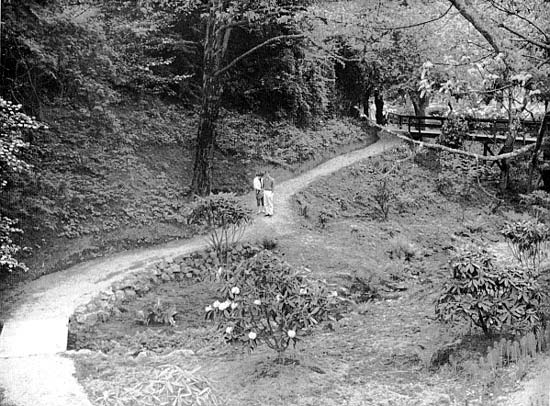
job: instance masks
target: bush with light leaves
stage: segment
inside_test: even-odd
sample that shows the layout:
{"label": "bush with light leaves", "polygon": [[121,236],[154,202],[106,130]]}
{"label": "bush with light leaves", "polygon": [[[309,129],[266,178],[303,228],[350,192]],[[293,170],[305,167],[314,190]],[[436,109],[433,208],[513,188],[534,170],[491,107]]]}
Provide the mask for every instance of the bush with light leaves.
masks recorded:
{"label": "bush with light leaves", "polygon": [[277,352],[278,356],[277,360],[282,361],[284,352],[290,345],[294,346],[307,331],[329,317],[329,309],[337,293],[330,293],[322,284],[308,280],[306,274],[295,269],[271,252],[266,250],[228,270],[223,270],[220,276],[222,283],[219,292],[221,298],[205,308],[207,319],[215,321],[228,342],[241,342],[252,350],[262,343]]}
{"label": "bush with light leaves", "polygon": [[[16,174],[27,173],[30,169],[30,165],[23,161],[20,157],[22,152],[28,145],[24,141],[23,137],[26,132],[37,130],[42,126],[32,117],[29,117],[21,111],[22,106],[14,104],[0,97],[0,196],[8,189],[13,178]],[[6,272],[11,272],[17,269],[26,270],[26,267],[16,259],[16,255],[20,251],[20,247],[13,241],[13,235],[22,232],[16,226],[17,222],[5,215],[5,209],[4,202],[0,198],[0,273]]]}

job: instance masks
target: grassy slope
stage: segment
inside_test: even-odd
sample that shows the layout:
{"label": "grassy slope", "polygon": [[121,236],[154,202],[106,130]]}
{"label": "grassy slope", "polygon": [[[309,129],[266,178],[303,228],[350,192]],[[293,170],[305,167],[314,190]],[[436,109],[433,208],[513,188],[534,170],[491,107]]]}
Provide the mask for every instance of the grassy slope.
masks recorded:
{"label": "grassy slope", "polygon": [[[126,354],[142,351],[165,352],[181,348],[194,350],[198,357],[190,359],[176,355],[169,361],[181,366],[197,362],[229,405],[413,405],[478,404],[494,404],[503,390],[513,388],[517,370],[511,367],[501,372],[497,380],[475,363],[491,343],[467,326],[448,330],[435,321],[433,301],[446,275],[445,267],[452,248],[469,241],[494,245],[504,218],[501,212],[493,213],[492,200],[475,188],[469,195],[458,195],[442,179],[447,171],[435,172],[417,165],[402,153],[372,159],[320,180],[296,196],[296,207],[308,205],[308,217],[302,219],[296,233],[279,243],[279,250],[291,264],[308,267],[314,276],[348,288],[356,301],[374,296],[374,300],[358,304],[332,329],[319,330],[304,338],[295,355],[301,365],[275,366],[268,360],[274,356],[262,348],[249,357],[241,349],[224,346],[202,317],[203,307],[216,296],[209,281],[191,285],[165,284],[128,306],[128,311],[103,324],[97,326],[82,337],[81,346],[109,351],[109,356],[82,358],[77,362],[81,381],[90,392],[99,393],[106,388],[124,384],[110,381],[110,366],[141,369],[140,365],[157,362],[154,356],[136,361]],[[157,298],[175,304],[181,315],[176,328],[148,328],[137,326],[131,314],[155,302]],[[401,159],[388,179],[396,194],[388,221],[382,221],[371,198],[377,190],[383,167],[392,167],[396,159]],[[430,357],[444,344],[461,336],[464,342],[455,353],[455,363],[433,370],[429,369]],[[331,216],[323,227],[318,218],[323,211]]]}

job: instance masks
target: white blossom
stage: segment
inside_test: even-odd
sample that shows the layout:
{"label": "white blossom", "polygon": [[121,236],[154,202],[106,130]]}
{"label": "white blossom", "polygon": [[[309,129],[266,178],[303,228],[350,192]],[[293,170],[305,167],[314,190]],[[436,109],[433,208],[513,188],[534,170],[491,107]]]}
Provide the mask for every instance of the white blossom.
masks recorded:
{"label": "white blossom", "polygon": [[296,334],[295,330],[288,330],[287,334],[289,338],[295,338]]}
{"label": "white blossom", "polygon": [[248,336],[250,340],[252,340],[256,339],[257,335],[256,333],[251,331],[252,332],[249,332]]}
{"label": "white blossom", "polygon": [[240,291],[239,287],[236,286],[232,288],[231,291],[232,294],[237,295],[241,292]]}

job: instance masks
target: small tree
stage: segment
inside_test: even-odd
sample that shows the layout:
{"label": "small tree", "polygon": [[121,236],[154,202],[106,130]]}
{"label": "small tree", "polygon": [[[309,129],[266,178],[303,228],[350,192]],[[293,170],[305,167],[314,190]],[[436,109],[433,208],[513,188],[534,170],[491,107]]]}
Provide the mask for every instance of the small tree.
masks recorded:
{"label": "small tree", "polygon": [[252,350],[263,343],[278,353],[278,363],[283,361],[283,354],[290,344],[295,345],[303,333],[327,317],[329,305],[329,295],[322,285],[308,281],[305,275],[298,272],[270,251],[262,251],[254,257],[224,272],[222,285],[219,291],[221,299],[206,307],[206,318],[219,323],[219,327],[224,333],[224,337],[230,342],[242,342]]}
{"label": "small tree", "polygon": [[221,194],[212,195],[205,197],[197,197],[188,220],[190,224],[203,224],[209,227],[210,233],[210,244],[215,251],[220,262],[227,263],[227,255],[232,245],[239,241],[251,219],[249,211],[244,208],[233,193],[219,193]]}
{"label": "small tree", "polygon": [[495,331],[500,331],[507,326],[515,330],[522,330],[539,327],[542,321],[542,309],[544,305],[545,294],[532,274],[518,268],[500,269],[495,266],[494,259],[487,251],[478,249],[467,249],[457,253],[450,264],[451,276],[436,304],[436,315],[441,321],[453,323],[458,319],[469,320],[475,325],[481,328],[486,336],[491,337]]}

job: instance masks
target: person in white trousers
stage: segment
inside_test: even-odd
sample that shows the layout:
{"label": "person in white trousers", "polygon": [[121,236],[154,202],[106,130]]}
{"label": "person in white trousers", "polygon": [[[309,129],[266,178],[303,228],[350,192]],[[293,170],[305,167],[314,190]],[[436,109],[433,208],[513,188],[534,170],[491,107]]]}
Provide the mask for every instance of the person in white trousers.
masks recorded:
{"label": "person in white trousers", "polygon": [[263,213],[265,212],[264,207],[264,197],[262,177],[263,175],[262,173],[258,171],[253,181],[253,185],[255,192],[256,202],[257,204],[258,214]]}
{"label": "person in white trousers", "polygon": [[274,196],[274,179],[269,175],[268,171],[265,170],[263,178],[264,203],[265,209],[265,216],[273,216]]}

